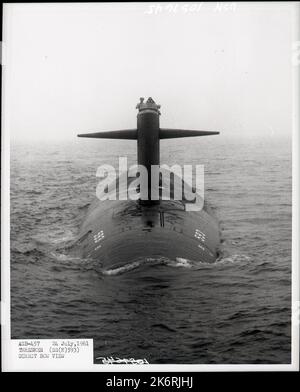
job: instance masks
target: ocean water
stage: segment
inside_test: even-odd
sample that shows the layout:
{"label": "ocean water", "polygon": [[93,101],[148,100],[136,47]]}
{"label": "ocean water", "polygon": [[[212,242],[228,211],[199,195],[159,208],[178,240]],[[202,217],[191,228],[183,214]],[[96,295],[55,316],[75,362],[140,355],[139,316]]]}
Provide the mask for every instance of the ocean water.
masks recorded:
{"label": "ocean water", "polygon": [[116,164],[119,155],[128,155],[130,165],[135,162],[136,144],[132,141],[88,140],[80,139],[69,142],[13,143],[11,150],[11,338],[94,338],[94,357],[146,358],[149,363],[226,364],[264,364],[291,363],[291,189],[292,183],[291,160],[291,144],[290,140],[256,139],[231,139],[213,136],[204,138],[161,141],[162,163],[205,164],[205,197],[220,222],[222,240],[219,259],[213,265],[179,260],[153,259],[141,260],[119,271],[102,271],[97,260],[84,260],[68,252],[68,246],[74,242],[87,208],[94,198],[97,183],[96,170],[102,163]]}

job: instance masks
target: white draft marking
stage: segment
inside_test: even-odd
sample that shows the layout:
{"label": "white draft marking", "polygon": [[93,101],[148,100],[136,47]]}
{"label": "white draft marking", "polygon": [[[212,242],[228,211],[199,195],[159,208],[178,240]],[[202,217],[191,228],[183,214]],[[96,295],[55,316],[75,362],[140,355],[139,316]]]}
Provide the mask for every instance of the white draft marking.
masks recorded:
{"label": "white draft marking", "polygon": [[196,229],[195,232],[194,237],[202,241],[203,242],[205,242],[206,238],[206,237],[205,233],[204,233],[198,229]]}
{"label": "white draft marking", "polygon": [[104,239],[105,235],[104,237],[104,233],[102,229],[101,231],[100,231],[96,234],[93,236],[95,244],[96,243],[97,243]]}

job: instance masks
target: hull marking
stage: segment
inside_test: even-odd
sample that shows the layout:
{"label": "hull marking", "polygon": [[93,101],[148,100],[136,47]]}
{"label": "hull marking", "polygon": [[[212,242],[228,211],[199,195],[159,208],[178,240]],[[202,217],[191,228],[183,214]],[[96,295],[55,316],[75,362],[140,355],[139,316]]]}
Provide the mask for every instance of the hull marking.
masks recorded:
{"label": "hull marking", "polygon": [[204,233],[198,229],[196,229],[195,232],[194,237],[202,241],[203,242],[205,242],[206,237],[205,233]]}
{"label": "hull marking", "polygon": [[105,237],[104,234],[103,230],[100,231],[96,234],[93,236],[95,244],[96,243],[97,243],[103,239]]}

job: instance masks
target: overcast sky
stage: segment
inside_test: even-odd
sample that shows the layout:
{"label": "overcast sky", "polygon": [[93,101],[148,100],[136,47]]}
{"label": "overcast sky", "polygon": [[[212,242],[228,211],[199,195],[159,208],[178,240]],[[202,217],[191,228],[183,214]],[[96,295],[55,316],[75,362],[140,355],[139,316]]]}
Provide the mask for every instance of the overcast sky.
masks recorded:
{"label": "overcast sky", "polygon": [[228,10],[216,3],[198,3],[197,9],[189,3],[177,3],[177,9],[166,8],[172,3],[161,3],[161,7],[150,7],[149,3],[66,4],[6,4],[4,11],[4,30],[5,58],[4,81],[6,104],[5,113],[12,139],[44,139],[75,138],[77,133],[83,132],[132,128],[136,126],[136,105],[140,96],[151,97],[161,105],[161,127],[218,130],[227,136],[271,135],[280,136],[291,134],[292,122],[292,73],[291,56],[292,34],[292,15],[295,5],[284,3],[267,3],[229,3]]}

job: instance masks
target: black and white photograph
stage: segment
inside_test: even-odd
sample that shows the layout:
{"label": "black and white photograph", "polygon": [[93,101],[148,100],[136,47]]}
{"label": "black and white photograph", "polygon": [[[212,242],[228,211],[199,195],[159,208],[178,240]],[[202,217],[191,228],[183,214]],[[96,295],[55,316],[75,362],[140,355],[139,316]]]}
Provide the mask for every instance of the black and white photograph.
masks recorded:
{"label": "black and white photograph", "polygon": [[206,371],[209,367],[223,371],[246,370],[299,370],[299,71],[300,65],[299,2],[194,2],[4,3],[3,9],[2,80],[2,316],[2,366],[4,371],[103,371],[141,369],[146,372],[160,369]]}

